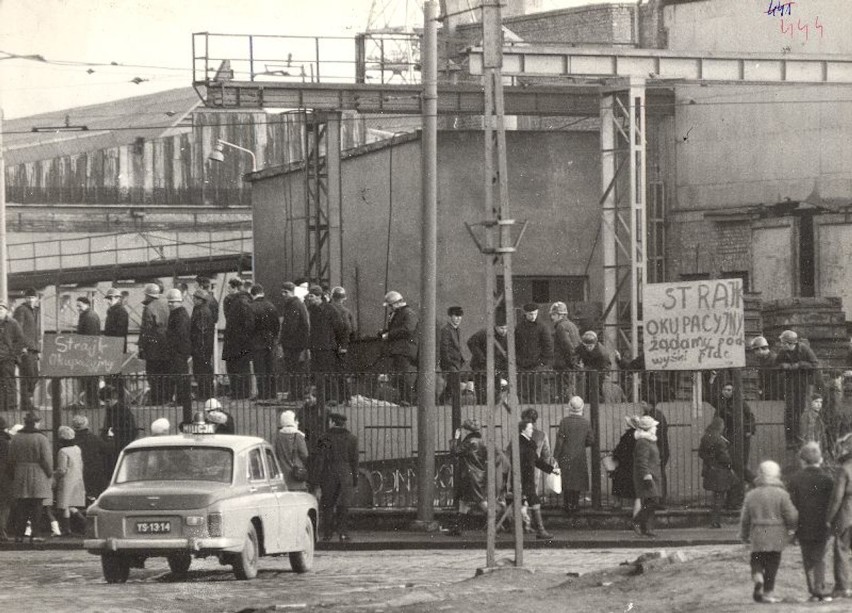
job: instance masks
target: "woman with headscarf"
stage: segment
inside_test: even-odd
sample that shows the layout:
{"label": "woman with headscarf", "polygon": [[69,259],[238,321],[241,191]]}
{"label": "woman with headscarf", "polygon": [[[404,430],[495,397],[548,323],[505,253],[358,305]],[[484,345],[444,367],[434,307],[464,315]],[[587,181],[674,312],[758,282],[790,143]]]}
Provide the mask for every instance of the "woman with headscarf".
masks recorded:
{"label": "woman with headscarf", "polygon": [[531,513],[532,525],[538,539],[550,540],[554,537],[545,529],[541,513],[541,505],[539,497],[536,492],[535,481],[535,468],[547,473],[560,474],[560,469],[552,466],[538,457],[535,443],[532,439],[533,429],[532,422],[522,419],[519,423],[519,444],[521,484],[522,494]]}
{"label": "woman with headscarf", "polygon": [[53,476],[53,460],[48,438],[37,428],[42,416],[38,411],[29,411],[24,418],[24,427],[11,439],[8,462],[10,473],[13,477],[13,495],[16,501],[16,516],[17,520],[14,530],[15,539],[19,542],[23,540],[28,519],[32,525],[31,541],[43,540],[39,535],[43,501],[52,498],[51,480]]}
{"label": "woman with headscarf", "polygon": [[[487,510],[485,484],[487,460],[487,450],[481,434],[481,426],[479,420],[472,418],[464,421],[461,428],[456,430],[453,438],[450,442],[450,454],[457,458],[458,476],[458,486],[456,490],[458,498],[458,512],[454,522],[450,527],[449,531],[452,536],[460,536],[462,532],[462,517],[467,514],[473,509],[479,509],[483,511]],[[467,432],[462,439],[462,430]]]}
{"label": "woman with headscarf", "polygon": [[86,508],[82,453],[80,448],[75,442],[75,432],[71,427],[62,425],[58,428],[59,447],[54,475],[56,487],[55,505],[60,514],[59,523],[62,533],[68,535],[72,533],[71,526],[72,515],[86,523],[79,509]]}
{"label": "woman with headscarf", "polygon": [[[629,500],[632,505],[637,498],[633,484],[633,454],[636,440],[635,436],[637,416],[624,416],[627,428],[622,435],[618,443],[611,453],[611,457],[615,464],[615,468],[611,470],[609,475],[612,481],[611,493],[613,498],[613,509],[621,509],[623,499]],[[635,508],[633,515],[637,513],[639,509]]]}
{"label": "woman with headscarf", "polygon": [[654,515],[659,503],[661,475],[660,455],[657,445],[656,429],[659,423],[648,415],[644,415],[636,420],[636,430],[634,434],[636,441],[633,457],[633,483],[637,498],[640,502],[638,513],[634,510],[634,514],[631,526],[637,534],[652,537],[656,536],[653,530]]}
{"label": "woman with headscarf", "polygon": [[782,600],[773,595],[776,575],[780,564],[782,551],[795,532],[798,521],[798,513],[781,479],[781,470],[778,464],[772,461],[764,461],[759,466],[754,488],[747,493],[742,507],[740,535],[741,540],[751,545],[750,565],[754,584],[753,599],[757,602],[776,603]]}
{"label": "woman with headscarf", "polygon": [[721,510],[728,491],[734,483],[735,476],[732,470],[732,461],[729,450],[729,442],[724,436],[725,425],[723,420],[719,417],[714,417],[706,428],[699,445],[698,455],[702,462],[702,470],[703,488],[712,493],[711,521],[711,528],[721,528]]}
{"label": "woman with headscarf", "polygon": [[308,451],[304,435],[299,429],[294,410],[284,410],[279,417],[279,429],[275,436],[274,444],[275,454],[283,471],[286,484],[289,490],[307,490],[307,484],[305,479],[297,479],[294,475],[294,469],[306,469],[308,465]]}

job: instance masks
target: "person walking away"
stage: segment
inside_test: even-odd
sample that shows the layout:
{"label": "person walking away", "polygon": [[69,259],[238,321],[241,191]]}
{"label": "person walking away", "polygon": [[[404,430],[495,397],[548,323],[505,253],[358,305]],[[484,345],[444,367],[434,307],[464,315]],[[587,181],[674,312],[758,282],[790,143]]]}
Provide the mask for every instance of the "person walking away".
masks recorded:
{"label": "person walking away", "polygon": [[462,350],[460,331],[460,326],[463,316],[463,308],[458,306],[451,306],[447,310],[448,320],[440,330],[439,349],[439,367],[446,377],[446,385],[438,400],[443,405],[449,398],[451,405],[451,428],[454,433],[461,425],[461,372],[465,362]]}
{"label": "person walking away", "polygon": [[174,288],[166,291],[166,299],[169,310],[169,317],[167,325],[166,345],[169,364],[169,372],[173,381],[169,388],[175,390],[177,402],[182,408],[182,418],[184,423],[192,421],[192,407],[191,384],[189,373],[189,360],[192,350],[190,317],[183,305],[183,296],[181,290]]}
{"label": "person walking away", "polygon": [[294,410],[284,410],[279,417],[279,429],[276,433],[273,443],[276,457],[282,469],[288,490],[293,491],[304,491],[308,490],[307,475],[308,459],[309,455],[304,434],[299,429]]}
{"label": "person walking away", "polygon": [[810,403],[808,409],[803,412],[800,418],[798,432],[798,438],[801,444],[812,442],[817,443],[821,449],[827,450],[826,456],[830,459],[833,455],[829,440],[825,423],[822,415],[823,403],[823,399],[822,395],[818,393],[813,393],[810,398]]}
{"label": "person walking away", "polygon": [[49,440],[38,428],[42,415],[34,409],[24,416],[24,427],[13,437],[9,447],[8,468],[13,480],[12,491],[15,501],[17,522],[14,528],[15,542],[22,542],[28,522],[31,526],[30,542],[43,540],[41,533],[41,517],[44,499],[52,499],[51,480],[53,476],[53,460]]}
{"label": "person walking away", "polygon": [[[453,522],[450,527],[449,534],[453,536],[461,536],[463,532],[463,518],[473,510],[487,511],[487,499],[485,485],[487,458],[487,449],[482,437],[480,421],[473,418],[465,420],[460,428],[454,431],[454,436],[450,443],[450,454],[456,459],[457,475],[458,480],[456,489],[457,503],[457,512]],[[463,439],[462,430],[467,431]]]}
{"label": "person walking away", "polygon": [[702,488],[712,493],[711,521],[710,528],[721,528],[721,510],[728,491],[732,486],[736,478],[733,472],[728,440],[724,436],[725,423],[720,417],[714,417],[708,425],[701,439],[698,454],[702,462]]}
{"label": "person walking away", "polygon": [[832,477],[823,467],[823,459],[819,445],[813,441],[802,446],[799,455],[802,468],[790,478],[788,488],[791,499],[798,512],[798,524],[796,534],[799,542],[808,590],[811,595],[810,602],[830,602],[832,598],[825,586],[825,556],[830,533],[827,521],[828,511],[834,483]]}
{"label": "person walking away", "polygon": [[391,361],[391,367],[396,379],[395,383],[400,395],[400,404],[406,406],[410,405],[414,399],[414,392],[418,367],[419,344],[418,333],[418,317],[414,310],[408,306],[402,295],[395,291],[388,291],[384,298],[384,306],[389,307],[391,311],[386,330],[382,332],[381,337],[386,343],[385,350]]}
{"label": "person walking away", "polygon": [[624,418],[627,428],[621,436],[611,455],[615,465],[609,476],[612,481],[611,492],[613,499],[613,510],[620,510],[623,500],[627,500],[635,507],[632,514],[636,515],[639,511],[639,502],[633,484],[633,458],[636,440],[635,433],[637,428],[638,416],[625,416]]}
{"label": "person walking away", "polygon": [[573,371],[577,370],[577,363],[576,350],[581,342],[579,331],[577,327],[568,317],[567,305],[563,302],[556,302],[551,305],[549,313],[553,325],[554,355],[553,368],[556,373],[556,402],[565,402],[566,398],[570,399],[571,392],[575,387],[572,380],[574,376]]}
{"label": "person walking away", "polygon": [[797,432],[796,428],[802,413],[808,404],[808,400],[814,381],[814,372],[818,365],[818,361],[812,350],[800,341],[796,332],[792,330],[786,330],[778,337],[782,347],[778,353],[775,361],[776,367],[781,369],[779,376],[783,379],[785,406],[785,430],[788,446],[798,448]]}
{"label": "person walking away", "polygon": [[323,541],[330,541],[333,532],[337,532],[342,543],[351,540],[348,530],[348,511],[357,485],[359,460],[358,451],[358,438],[346,429],[347,416],[337,413],[329,413],[329,427],[318,442],[318,452],[321,457],[320,483],[322,490],[320,503],[324,519],[321,523],[323,530]]}
{"label": "person walking away", "polygon": [[86,507],[81,449],[75,444],[75,432],[71,427],[63,425],[58,428],[59,446],[54,473],[56,491],[55,500],[55,505],[60,515],[58,520],[62,535],[78,534],[72,531],[71,524],[71,517],[76,518],[80,524],[85,525],[85,519],[78,509]]}
{"label": "person walking away", "polygon": [[24,347],[19,360],[19,372],[21,379],[21,409],[27,411],[33,408],[33,396],[39,375],[39,364],[40,342],[37,308],[39,299],[37,291],[33,288],[27,288],[24,294],[24,301],[14,309],[13,318],[20,325],[23,335]]}
{"label": "person walking away", "polygon": [[23,351],[26,343],[20,324],[9,315],[8,303],[0,298],[0,411],[16,411],[18,407],[17,392],[17,383],[15,370],[19,357]]}
{"label": "person walking away", "polygon": [[295,296],[295,284],[291,282],[283,282],[281,291],[283,298],[281,305],[282,318],[280,326],[279,341],[282,351],[282,362],[283,374],[282,389],[288,392],[290,400],[299,400],[304,397],[305,389],[305,384],[309,363],[308,352],[310,329],[309,318],[306,306],[301,299]]}
{"label": "person walking away", "polygon": [[233,399],[246,399],[250,397],[251,352],[252,348],[251,341],[254,329],[254,323],[253,312],[250,306],[252,301],[249,293],[243,289],[243,282],[238,278],[229,279],[228,294],[224,299],[222,305],[226,323],[222,353],[222,358],[226,363],[226,369],[229,376],[230,393]]}
{"label": "person walking away", "polygon": [[660,459],[656,434],[658,422],[649,416],[643,415],[636,422],[637,428],[634,435],[636,440],[633,461],[633,479],[636,496],[640,501],[638,513],[633,514],[632,527],[637,534],[652,538],[656,536],[653,530],[655,512],[659,504],[660,488]]}
{"label": "person walking away", "polygon": [[780,565],[782,552],[794,533],[798,523],[798,513],[781,481],[781,470],[778,464],[772,461],[764,461],[759,466],[754,488],[746,494],[741,514],[740,525],[740,540],[751,545],[750,566],[754,585],[753,596],[754,602],[775,603],[782,601],[773,594],[778,569]]}
{"label": "person walking away", "polygon": [[74,442],[81,452],[82,470],[85,494],[87,506],[96,500],[99,495],[105,490],[111,477],[109,472],[114,449],[112,445],[90,431],[88,418],[83,415],[74,415],[71,421],[71,426],[75,433]]}
{"label": "person walking away", "polygon": [[8,458],[12,435],[8,431],[8,424],[4,418],[0,415],[0,542],[4,542],[10,539],[7,530],[13,501],[12,492],[12,481],[9,471]]}
{"label": "person walking away", "polygon": [[648,415],[658,422],[657,431],[657,446],[660,453],[660,508],[664,507],[667,501],[667,473],[666,469],[670,456],[670,450],[668,432],[668,423],[664,412],[654,405],[644,401],[641,404],[643,415]]}
{"label": "person walking away", "polygon": [[166,342],[166,333],[169,315],[169,310],[165,301],[161,297],[161,291],[159,285],[155,283],[149,283],[144,287],[143,310],[138,343],[139,353],[139,358],[145,361],[145,365],[149,388],[149,404],[154,405],[163,405],[168,401],[170,394],[168,388],[167,375],[169,371],[169,366]]}
{"label": "person walking away", "polygon": [[836,454],[839,465],[835,478],[826,519],[827,526],[831,529],[834,539],[833,553],[834,565],[834,596],[852,598],[852,433],[847,433],[836,444]]}
{"label": "person walking away", "polygon": [[537,539],[550,540],[554,537],[545,528],[541,512],[541,501],[536,491],[535,480],[535,472],[536,468],[546,473],[561,474],[560,468],[552,465],[538,457],[535,443],[532,439],[533,425],[530,420],[520,420],[519,425],[519,444],[521,487],[523,498],[530,512],[533,530],[535,530]]}
{"label": "person walking away", "polygon": [[213,397],[215,393],[213,358],[216,329],[215,324],[210,308],[209,296],[204,289],[196,289],[193,295],[193,309],[190,318],[190,335],[192,370],[197,388],[197,398],[204,399]]}
{"label": "person walking away", "polygon": [[553,365],[554,351],[553,330],[538,317],[540,307],[535,303],[528,303],[523,306],[524,316],[517,324],[515,331],[516,354],[518,374],[518,383],[519,401],[523,403],[540,403],[543,399],[543,371],[551,369]]}
{"label": "person walking away", "polygon": [[280,325],[277,310],[270,300],[266,298],[264,287],[260,284],[254,284],[250,292],[252,299],[251,308],[253,312],[254,328],[251,342],[252,348],[252,362],[254,369],[257,391],[257,398],[262,401],[276,398],[275,375],[275,348],[278,338]]}
{"label": "person walking away", "polygon": [[586,448],[591,446],[593,442],[593,435],[590,422],[583,417],[584,409],[584,400],[578,396],[573,396],[568,403],[568,415],[561,421],[556,438],[554,453],[562,473],[563,503],[563,509],[566,514],[572,515],[579,510],[579,501],[581,493],[589,490],[589,470],[587,460]]}

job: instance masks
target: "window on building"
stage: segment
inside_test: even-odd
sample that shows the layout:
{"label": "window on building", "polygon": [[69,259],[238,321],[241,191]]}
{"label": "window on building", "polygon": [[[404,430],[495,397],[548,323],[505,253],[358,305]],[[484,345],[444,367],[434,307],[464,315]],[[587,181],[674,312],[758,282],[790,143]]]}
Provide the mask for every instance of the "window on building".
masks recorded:
{"label": "window on building", "polygon": [[[587,295],[588,277],[579,275],[555,276],[530,276],[514,275],[513,280],[514,303],[519,306],[529,302],[544,304],[560,301],[568,303],[587,301]],[[503,280],[501,275],[497,280],[497,287],[502,290]]]}

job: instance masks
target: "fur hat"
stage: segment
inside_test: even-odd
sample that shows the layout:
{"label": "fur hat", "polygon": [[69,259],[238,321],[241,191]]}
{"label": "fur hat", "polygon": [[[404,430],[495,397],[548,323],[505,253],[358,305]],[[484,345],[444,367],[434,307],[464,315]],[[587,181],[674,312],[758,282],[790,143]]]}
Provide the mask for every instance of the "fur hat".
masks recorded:
{"label": "fur hat", "polygon": [[82,415],[75,415],[71,421],[71,427],[76,431],[87,429],[89,426],[89,422],[86,416]]}
{"label": "fur hat", "polygon": [[642,430],[649,431],[653,428],[657,426],[659,422],[648,415],[644,415],[636,419],[636,427]]}
{"label": "fur hat", "polygon": [[285,410],[280,414],[279,419],[279,427],[289,427],[296,428],[297,426],[295,412],[291,410]]}
{"label": "fur hat", "polygon": [[765,481],[780,481],[781,473],[780,466],[775,462],[770,460],[762,461],[758,468],[758,472],[757,479]]}
{"label": "fur hat", "polygon": [[70,426],[63,425],[58,428],[57,432],[60,439],[67,441],[74,440],[75,436],[75,432]]}
{"label": "fur hat", "polygon": [[32,287],[28,287],[24,292],[24,297],[37,297],[38,293],[36,289]]}
{"label": "fur hat", "polygon": [[475,418],[470,418],[463,421],[462,428],[471,432],[480,432],[482,428],[479,420]]}
{"label": "fur hat", "polygon": [[158,418],[151,423],[150,430],[152,435],[155,436],[165,435],[169,433],[170,427],[170,422],[165,418]]}
{"label": "fur hat", "polygon": [[586,343],[597,343],[598,339],[597,334],[593,331],[587,331],[583,333],[581,338],[581,342]]}
{"label": "fur hat", "polygon": [[287,282],[282,283],[282,291],[287,291],[294,292],[296,287],[295,284],[289,281],[285,281]]}
{"label": "fur hat", "polygon": [[328,413],[328,419],[332,421],[335,426],[342,426],[346,424],[348,420],[347,416],[343,414],[337,413]]}
{"label": "fur hat", "polygon": [[584,411],[584,406],[585,404],[582,398],[578,396],[574,396],[569,400],[568,407],[568,411],[569,415],[577,415],[582,416]]}
{"label": "fur hat", "polygon": [[458,316],[460,317],[464,315],[462,307],[458,306],[452,306],[448,308],[447,312],[448,316]]}
{"label": "fur hat", "polygon": [[87,305],[91,306],[91,302],[88,297],[82,296],[76,298],[76,302],[78,302]]}

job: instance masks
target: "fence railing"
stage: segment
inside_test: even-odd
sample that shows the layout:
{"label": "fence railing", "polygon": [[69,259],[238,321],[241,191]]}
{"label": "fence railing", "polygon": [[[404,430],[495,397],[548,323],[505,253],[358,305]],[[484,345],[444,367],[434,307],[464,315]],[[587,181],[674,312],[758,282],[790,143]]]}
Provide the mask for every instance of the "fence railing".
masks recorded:
{"label": "fence railing", "polygon": [[[148,377],[142,374],[108,378],[0,379],[0,413],[10,425],[23,422],[23,412],[32,405],[45,413],[42,425],[49,435],[60,424],[70,425],[75,414],[87,416],[92,432],[99,432],[106,424],[107,412],[98,390],[107,384],[123,388],[122,396],[135,418],[139,436],[146,436],[154,419],[166,417],[174,430],[187,415],[202,409],[210,389],[236,421],[236,432],[273,440],[281,411],[294,409],[309,440],[323,432],[326,413],[334,411],[347,415],[349,429],[357,435],[365,487],[359,489],[357,505],[380,507],[414,507],[417,488],[418,420],[413,374],[356,373],[313,374],[285,376],[222,375],[197,382],[191,375]],[[538,414],[537,427],[546,433],[552,450],[560,424],[567,415],[566,402],[575,394],[587,399],[584,416],[592,421],[595,443],[586,453],[592,484],[580,506],[605,507],[615,503],[611,478],[601,464],[603,458],[612,453],[626,429],[625,416],[640,414],[647,405],[666,417],[669,456],[666,468],[668,505],[695,506],[706,504],[697,449],[705,429],[715,414],[733,402],[724,398],[724,384],[730,381],[731,372],[619,372],[601,376],[597,373],[545,371],[519,374],[520,409],[534,408]],[[800,444],[798,423],[814,392],[823,393],[823,445],[828,451],[836,438],[852,429],[852,391],[839,371],[800,372],[745,369],[741,371],[746,405],[754,417],[754,435],[749,437],[745,468],[753,471],[764,458],[791,464],[791,450]],[[489,411],[494,411],[495,429],[483,435],[494,437],[498,449],[504,449],[518,436],[517,421],[503,405],[491,409],[483,404],[484,374],[461,373],[457,409],[453,409],[453,390],[446,390],[447,373],[439,373],[439,396],[431,421],[436,431],[436,506],[447,507],[454,503],[454,463],[448,450],[455,426],[474,417],[485,427]],[[632,378],[637,376],[641,402],[629,402],[622,389],[632,389]],[[561,506],[561,500],[551,495],[545,499],[547,505]],[[33,389],[31,404],[28,400],[27,389]],[[182,394],[191,389],[189,400]]]}

